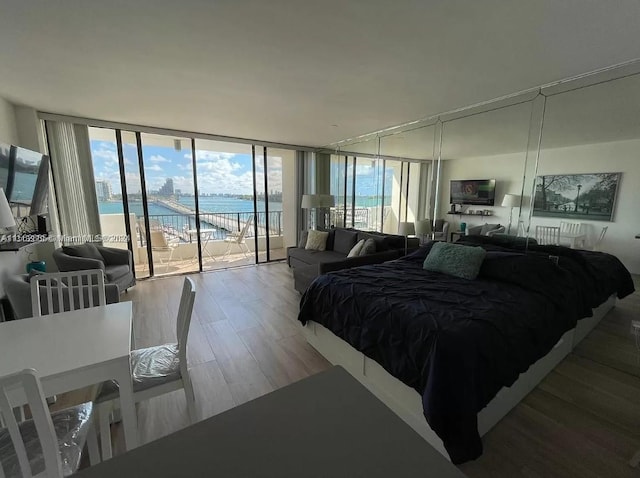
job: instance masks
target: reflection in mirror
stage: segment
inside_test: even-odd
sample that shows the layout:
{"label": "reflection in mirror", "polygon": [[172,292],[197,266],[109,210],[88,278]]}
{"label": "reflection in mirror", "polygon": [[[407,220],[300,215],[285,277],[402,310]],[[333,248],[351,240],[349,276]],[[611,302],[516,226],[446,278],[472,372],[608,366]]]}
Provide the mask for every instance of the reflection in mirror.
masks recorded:
{"label": "reflection in mirror", "polygon": [[432,218],[433,202],[433,159],[435,126],[430,124],[425,126],[412,125],[411,129],[396,131],[380,138],[380,155],[384,162],[384,208],[381,222],[383,232],[397,234],[401,222],[414,223],[421,220]]}
{"label": "reflection in mirror", "polygon": [[529,184],[528,188],[535,197],[531,221],[533,234],[541,226],[559,227],[559,243],[572,247],[601,250],[617,256],[631,272],[640,273],[640,240],[634,238],[640,232],[640,223],[635,196],[640,177],[640,74],[554,95],[547,98],[542,139],[535,184]]}
{"label": "reflection in mirror", "polygon": [[458,118],[443,123],[441,154],[442,162],[439,189],[438,219],[443,219],[448,227],[448,237],[443,240],[455,240],[462,235],[473,234],[493,235],[498,234],[521,235],[523,225],[519,220],[524,175],[527,158],[527,148],[532,107],[532,101],[524,102]]}

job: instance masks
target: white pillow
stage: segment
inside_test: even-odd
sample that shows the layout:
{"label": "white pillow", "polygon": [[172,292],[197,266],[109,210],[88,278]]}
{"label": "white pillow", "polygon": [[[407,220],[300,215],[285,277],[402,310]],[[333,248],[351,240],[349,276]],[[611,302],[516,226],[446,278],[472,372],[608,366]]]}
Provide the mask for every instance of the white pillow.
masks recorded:
{"label": "white pillow", "polygon": [[319,231],[315,230],[309,230],[307,240],[305,247],[306,250],[311,250],[324,251],[326,248],[326,243],[330,232]]}
{"label": "white pillow", "polygon": [[365,241],[365,239],[361,239],[363,240],[358,241],[349,252],[347,256],[347,258],[355,257],[359,256],[360,253],[364,245]]}

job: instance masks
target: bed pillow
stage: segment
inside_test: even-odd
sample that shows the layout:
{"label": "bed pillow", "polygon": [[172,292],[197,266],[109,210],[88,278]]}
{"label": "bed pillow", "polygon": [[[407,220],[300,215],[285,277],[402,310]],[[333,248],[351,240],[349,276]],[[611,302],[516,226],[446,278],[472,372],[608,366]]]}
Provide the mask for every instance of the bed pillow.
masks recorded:
{"label": "bed pillow", "polygon": [[352,247],[347,256],[347,258],[355,257],[359,256],[362,249],[366,241],[363,239],[359,241]]}
{"label": "bed pillow", "polygon": [[306,250],[311,250],[324,251],[326,248],[326,244],[329,233],[324,231],[310,230],[308,233],[307,241],[305,247]]}
{"label": "bed pillow", "polygon": [[494,230],[500,228],[500,224],[487,224],[485,223],[482,227],[480,233],[481,235],[486,236],[489,232]]}
{"label": "bed pillow", "polygon": [[362,248],[359,254],[359,256],[363,256],[375,253],[377,251],[376,246],[376,242],[373,238],[369,238],[367,239],[366,239]]}
{"label": "bed pillow", "polygon": [[434,272],[438,272],[469,280],[475,279],[479,272],[487,252],[482,247],[467,246],[444,242],[437,242],[432,247],[423,264],[423,269]]}

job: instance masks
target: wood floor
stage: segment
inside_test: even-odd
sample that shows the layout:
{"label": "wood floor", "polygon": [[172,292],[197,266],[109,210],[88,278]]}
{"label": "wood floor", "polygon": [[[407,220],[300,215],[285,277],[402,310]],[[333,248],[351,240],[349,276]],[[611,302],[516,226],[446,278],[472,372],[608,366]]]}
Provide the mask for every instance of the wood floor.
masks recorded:
{"label": "wood floor", "polygon": [[[639,477],[640,470],[630,468],[627,462],[640,446],[640,357],[631,334],[631,320],[640,318],[640,294],[636,293],[618,304],[574,352],[568,357],[521,403],[484,437],[484,455],[476,461],[462,465],[461,469],[470,477]],[[192,275],[198,288],[189,338],[189,355],[198,408],[203,418],[219,413],[285,385],[326,369],[330,364],[305,342],[296,319],[300,296],[294,291],[291,273],[286,264],[278,263],[224,271]],[[134,301],[136,344],[140,348],[175,340],[175,318],[182,277],[169,277],[141,282],[122,298]],[[178,391],[139,405],[139,424],[143,444],[188,425],[183,391]],[[116,431],[116,452],[122,439]]]}

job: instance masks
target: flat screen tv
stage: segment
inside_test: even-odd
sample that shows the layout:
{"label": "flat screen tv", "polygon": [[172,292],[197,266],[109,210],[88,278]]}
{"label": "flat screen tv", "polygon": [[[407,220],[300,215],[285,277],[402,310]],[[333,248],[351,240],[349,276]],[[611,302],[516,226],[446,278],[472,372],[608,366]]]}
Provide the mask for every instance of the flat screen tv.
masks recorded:
{"label": "flat screen tv", "polygon": [[495,198],[495,179],[477,180],[451,180],[450,185],[450,204],[476,205],[493,206]]}
{"label": "flat screen tv", "polygon": [[4,191],[11,207],[17,217],[21,217],[48,213],[49,159],[46,155],[20,147],[0,143],[0,186]]}

